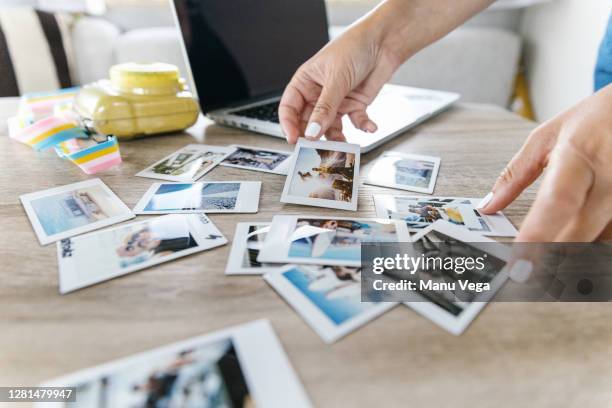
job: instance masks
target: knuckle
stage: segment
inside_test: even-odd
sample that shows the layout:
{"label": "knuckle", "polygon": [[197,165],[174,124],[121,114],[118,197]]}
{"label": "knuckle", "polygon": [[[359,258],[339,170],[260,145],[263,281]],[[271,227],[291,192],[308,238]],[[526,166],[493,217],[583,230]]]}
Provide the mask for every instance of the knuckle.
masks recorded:
{"label": "knuckle", "polygon": [[333,108],[333,107],[329,102],[325,101],[318,101],[313,110],[313,113],[318,115],[321,116],[328,116],[332,114],[334,109]]}

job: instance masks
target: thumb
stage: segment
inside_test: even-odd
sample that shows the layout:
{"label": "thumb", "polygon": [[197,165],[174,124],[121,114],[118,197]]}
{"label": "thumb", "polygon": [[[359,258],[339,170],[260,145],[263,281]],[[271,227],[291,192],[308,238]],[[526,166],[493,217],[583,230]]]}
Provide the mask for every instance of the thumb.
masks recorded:
{"label": "thumb", "polygon": [[505,208],[519,196],[523,190],[533,183],[541,174],[547,162],[555,137],[549,133],[551,129],[538,129],[529,136],[526,142],[516,155],[514,156],[499,176],[493,187],[491,192],[487,194],[478,206],[478,210],[484,214],[493,214]]}
{"label": "thumb", "polygon": [[317,139],[324,135],[336,118],[340,104],[350,91],[347,86],[341,84],[345,81],[339,80],[329,80],[323,87],[320,95],[314,107],[308,122],[304,135],[310,139]]}

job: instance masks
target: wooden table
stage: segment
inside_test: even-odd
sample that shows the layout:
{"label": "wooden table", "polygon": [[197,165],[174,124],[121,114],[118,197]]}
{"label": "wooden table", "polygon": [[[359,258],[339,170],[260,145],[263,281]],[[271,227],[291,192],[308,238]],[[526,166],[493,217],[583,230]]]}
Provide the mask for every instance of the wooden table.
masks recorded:
{"label": "wooden table", "polygon": [[[58,159],[53,152],[38,153],[9,139],[4,128],[0,131],[0,213],[2,229],[0,235],[0,386],[32,386],[46,379],[207,332],[259,318],[269,318],[314,404],[321,407],[417,406],[454,407],[494,406],[609,407],[612,401],[612,309],[609,304],[557,304],[491,303],[462,336],[455,337],[407,308],[399,306],[335,344],[328,346],[260,277],[225,277],[224,271],[229,245],[119,278],[64,296],[59,296],[55,245],[40,247],[18,199],[18,195],[88,179],[76,166]],[[482,197],[487,193],[507,161],[512,157],[534,125],[498,108],[479,105],[459,105],[362,158],[365,164],[387,149],[441,156],[442,164],[435,195]],[[236,143],[290,150],[283,140],[220,127],[203,120],[186,134],[163,136],[121,143],[124,164],[99,175],[131,208],[154,180],[133,177],[139,170],[188,143],[201,142],[215,145]],[[279,200],[285,177],[217,166],[204,180],[262,180],[264,185],[258,214],[212,215],[211,219],[231,241],[237,221],[267,221],[278,213],[344,215],[348,212],[281,204]],[[411,194],[363,185],[359,192],[359,216],[375,216],[372,194],[380,191]],[[518,227],[535,193],[532,187],[504,212]],[[0,100],[0,123],[15,111],[16,101]]]}

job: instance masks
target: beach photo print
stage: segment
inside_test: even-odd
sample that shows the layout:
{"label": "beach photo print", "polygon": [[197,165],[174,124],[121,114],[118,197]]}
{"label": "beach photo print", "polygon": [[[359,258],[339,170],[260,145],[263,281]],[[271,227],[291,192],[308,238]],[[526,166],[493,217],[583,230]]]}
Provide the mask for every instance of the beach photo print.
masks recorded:
{"label": "beach photo print", "polygon": [[440,166],[440,158],[437,157],[402,153],[399,152],[387,151],[377,158],[364,181],[367,184],[400,189],[427,194],[432,194],[434,190],[436,181]]}
{"label": "beach photo print", "polygon": [[223,166],[263,172],[282,175],[286,175],[291,161],[291,152],[258,148],[256,147],[234,145],[230,147],[234,150],[219,164]]}
{"label": "beach photo print", "polygon": [[280,202],[356,211],[358,198],[357,194],[359,181],[360,149],[359,145],[345,143],[324,141],[310,141],[300,138],[295,148],[292,165],[287,176]]}
{"label": "beach photo print", "polygon": [[96,178],[38,192],[22,195],[20,199],[41,245],[45,245],[59,240],[134,218],[134,214],[100,179]]}
{"label": "beach photo print", "polygon": [[348,334],[394,307],[398,303],[386,302],[361,302],[361,267],[301,265],[289,265],[277,271],[271,272],[264,275],[264,279],[298,312],[325,342],[331,343]]}
{"label": "beach photo print", "polygon": [[223,182],[173,183],[154,183],[136,205],[133,211],[137,214],[199,213],[255,213],[258,209],[261,182],[247,181],[229,181]]}
{"label": "beach photo print", "polygon": [[218,164],[229,154],[235,149],[231,147],[214,146],[195,144],[190,144],[169,155],[140,172],[135,176],[179,182],[192,182],[197,180],[214,168]]}

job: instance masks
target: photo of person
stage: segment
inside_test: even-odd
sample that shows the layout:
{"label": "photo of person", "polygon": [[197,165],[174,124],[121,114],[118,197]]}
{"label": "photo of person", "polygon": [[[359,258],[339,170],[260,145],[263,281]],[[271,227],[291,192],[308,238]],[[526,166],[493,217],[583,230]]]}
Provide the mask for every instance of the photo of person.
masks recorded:
{"label": "photo of person", "polygon": [[188,215],[177,214],[158,217],[142,222],[136,222],[90,234],[63,240],[58,244],[58,258],[60,273],[60,292],[65,293],[154,265],[225,244],[227,241],[223,235],[204,214]]}
{"label": "photo of person", "polygon": [[290,157],[290,153],[268,150],[264,150],[239,146],[238,146],[234,152],[230,154],[222,161],[222,165],[226,165],[262,171],[283,173],[280,168],[283,163]]}
{"label": "photo of person", "polygon": [[167,256],[173,253],[191,248],[196,247],[197,243],[187,228],[166,225],[162,229],[153,223],[149,224],[145,224],[137,231],[128,233],[121,245],[117,247],[116,252],[117,256],[121,259],[121,266],[131,265],[134,263],[147,261],[154,258]]}
{"label": "photo of person", "polygon": [[338,219],[318,219],[298,218],[294,232],[306,227],[316,227],[328,230],[294,240],[290,244],[288,258],[309,258],[354,261],[360,261],[362,242],[390,242],[397,241],[397,231],[394,223],[385,223],[377,221],[362,221]]}
{"label": "photo of person", "polygon": [[414,155],[410,154],[389,151],[384,153],[376,160],[365,181],[368,184],[377,185],[414,191],[424,193],[431,194],[434,188],[440,164],[440,158],[431,156]]}
{"label": "photo of person", "polygon": [[289,195],[327,200],[352,202],[355,160],[355,154],[338,151],[302,147],[299,151],[293,171],[292,183],[289,188]]}
{"label": "photo of person", "polygon": [[140,359],[137,363],[124,366],[76,385],[79,406],[98,408],[146,407],[155,408],[184,407],[228,407],[245,408],[254,406],[241,364],[231,339],[223,339],[216,342],[161,355],[157,355],[147,359]]}

